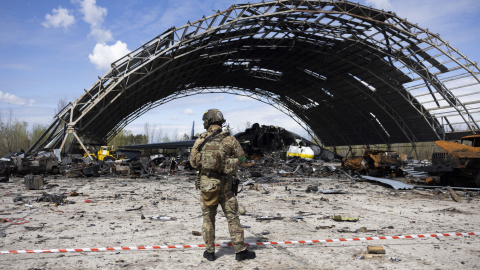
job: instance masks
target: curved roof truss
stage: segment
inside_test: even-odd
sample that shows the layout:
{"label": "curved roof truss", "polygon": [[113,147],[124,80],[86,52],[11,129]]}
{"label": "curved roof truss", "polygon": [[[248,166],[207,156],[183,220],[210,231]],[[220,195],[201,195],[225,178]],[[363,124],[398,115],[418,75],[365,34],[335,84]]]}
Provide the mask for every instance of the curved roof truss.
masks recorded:
{"label": "curved roof truss", "polygon": [[274,106],[291,116],[326,145],[362,145],[430,141],[444,138],[454,138],[480,129],[476,120],[480,115],[479,67],[438,35],[400,18],[396,14],[345,1],[316,0],[302,1],[277,0],[253,4],[237,5],[177,28],[171,28],[112,64],[112,68],[79,98],[60,112],[41,140],[30,149],[63,147],[67,134],[72,134],[82,143],[106,143],[129,123],[147,111],[174,99],[201,93],[221,92],[246,95]]}

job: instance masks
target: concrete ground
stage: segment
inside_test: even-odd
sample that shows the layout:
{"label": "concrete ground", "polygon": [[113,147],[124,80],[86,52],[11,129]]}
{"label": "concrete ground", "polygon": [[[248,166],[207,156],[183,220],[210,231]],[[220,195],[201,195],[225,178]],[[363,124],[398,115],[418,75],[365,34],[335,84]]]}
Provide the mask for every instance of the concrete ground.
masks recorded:
{"label": "concrete ground", "polygon": [[[199,195],[194,186],[192,176],[166,176],[158,180],[118,178],[46,178],[50,188],[42,190],[25,190],[22,178],[13,178],[7,183],[0,183],[0,251],[10,250],[75,248],[126,247],[203,244],[203,237],[195,235],[194,231],[201,231],[202,220],[198,199]],[[259,185],[244,190],[237,198],[247,214],[240,217],[245,229],[245,242],[259,242],[334,239],[342,238],[460,232],[480,232],[480,196],[457,191],[462,201],[456,203],[448,193],[436,193],[431,190],[416,190],[396,191],[389,187],[367,182],[357,182],[336,176],[328,178],[283,178],[281,183]],[[237,262],[232,248],[219,248],[216,253],[217,261],[210,262],[203,258],[203,248],[156,250],[22,254],[0,254],[1,265],[3,269],[190,269],[418,269],[480,269],[480,236],[344,242],[258,246],[248,248],[257,253],[257,259]],[[226,220],[220,208],[217,216],[216,243],[229,243],[229,238]],[[47,202],[34,202],[44,193],[69,195],[66,200],[73,203],[56,204]],[[325,190],[343,190],[348,194],[335,194],[305,193],[306,188],[312,185]],[[366,254],[368,245],[382,247],[386,254],[376,255]],[[331,219],[335,215],[358,218],[358,222],[341,222]],[[150,219],[162,216],[167,220]],[[13,201],[23,195],[23,201]],[[79,196],[69,196],[75,191]]]}

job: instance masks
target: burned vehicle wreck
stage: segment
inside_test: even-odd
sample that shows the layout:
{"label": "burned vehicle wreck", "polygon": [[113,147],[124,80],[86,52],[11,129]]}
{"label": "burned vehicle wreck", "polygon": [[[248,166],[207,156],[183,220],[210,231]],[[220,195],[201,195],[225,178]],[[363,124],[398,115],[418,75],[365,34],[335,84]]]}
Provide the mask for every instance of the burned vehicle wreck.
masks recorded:
{"label": "burned vehicle wreck", "polygon": [[8,154],[1,158],[0,162],[1,164],[0,174],[6,177],[6,181],[8,181],[8,175],[12,174],[16,175],[39,174],[59,174],[59,160],[57,156],[52,152],[46,152],[42,151],[37,154],[27,157],[26,158],[23,152],[13,152]]}
{"label": "burned vehicle wreck", "polygon": [[445,185],[451,185],[457,182],[467,185],[474,185],[480,188],[480,134],[476,134],[462,137],[460,143],[447,141],[435,141],[435,144],[444,151],[438,152],[434,152],[432,155],[432,166],[424,166],[415,168],[416,171],[424,171],[434,176],[438,176],[440,184]]}
{"label": "burned vehicle wreck", "polygon": [[363,156],[354,156],[354,152],[350,158],[344,158],[341,165],[345,170],[358,173],[362,175],[377,176],[385,176],[389,175],[393,177],[402,176],[403,172],[401,169],[404,164],[399,155],[395,151],[379,150],[365,149]]}

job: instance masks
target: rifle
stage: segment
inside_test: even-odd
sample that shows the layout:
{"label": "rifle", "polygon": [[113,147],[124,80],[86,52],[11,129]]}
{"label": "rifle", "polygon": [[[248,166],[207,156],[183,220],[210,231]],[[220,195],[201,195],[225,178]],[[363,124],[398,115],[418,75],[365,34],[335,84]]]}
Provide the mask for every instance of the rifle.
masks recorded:
{"label": "rifle", "polygon": [[237,196],[238,192],[239,193],[238,189],[240,182],[240,181],[237,177],[233,176],[232,187],[231,191],[233,192],[234,196]]}

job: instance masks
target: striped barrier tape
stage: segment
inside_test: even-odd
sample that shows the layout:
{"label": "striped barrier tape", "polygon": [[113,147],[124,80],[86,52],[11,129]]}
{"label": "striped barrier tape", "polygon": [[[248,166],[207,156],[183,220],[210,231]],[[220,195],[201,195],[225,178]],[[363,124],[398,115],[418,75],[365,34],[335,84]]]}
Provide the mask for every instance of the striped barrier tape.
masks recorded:
{"label": "striped barrier tape", "polygon": [[[245,243],[248,246],[263,246],[272,245],[295,244],[304,244],[323,243],[334,242],[357,241],[379,240],[400,239],[436,238],[437,237],[464,236],[469,236],[480,235],[480,232],[470,232],[466,233],[450,233],[428,234],[415,235],[393,236],[368,237],[362,238],[346,238],[334,239],[312,240],[289,241],[275,242],[267,242]],[[115,247],[93,248],[80,248],[58,249],[28,250],[16,250],[0,251],[1,254],[39,253],[53,253],[76,252],[85,252],[108,251],[137,250],[147,250],[170,249],[195,248],[205,247],[204,243],[199,245],[182,245],[160,246],[123,247]],[[217,247],[227,247],[232,246],[232,244],[216,244]]]}

